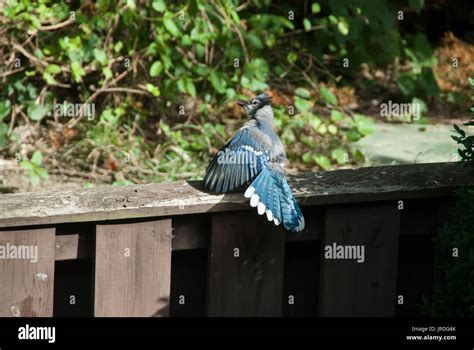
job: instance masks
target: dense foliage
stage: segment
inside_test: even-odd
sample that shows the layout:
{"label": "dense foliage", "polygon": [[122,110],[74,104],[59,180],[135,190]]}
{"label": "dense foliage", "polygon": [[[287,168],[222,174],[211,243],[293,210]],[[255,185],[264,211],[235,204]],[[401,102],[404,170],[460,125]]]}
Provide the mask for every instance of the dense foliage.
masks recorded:
{"label": "dense foliage", "polygon": [[[474,164],[474,135],[466,136],[466,132],[458,126],[454,124],[454,128],[457,135],[451,137],[463,148],[457,149],[462,161],[467,162],[466,164],[473,166]],[[466,126],[474,126],[474,117],[470,121],[463,124]],[[469,78],[473,90],[474,92],[474,78]],[[473,116],[474,116],[474,105],[471,105],[471,112]]]}
{"label": "dense foliage", "polygon": [[474,220],[474,189],[464,189],[459,191],[459,200],[456,205],[451,211],[447,221],[441,228],[435,238],[435,245],[439,251],[440,261],[438,267],[442,274],[442,280],[435,286],[432,298],[423,297],[423,310],[427,315],[441,317],[457,317],[474,316],[474,230],[472,224]]}
{"label": "dense foliage", "polygon": [[[11,0],[4,4],[2,17],[3,79],[0,92],[0,151],[6,157],[18,159],[36,182],[47,177],[38,161],[48,164],[47,168],[73,168],[86,173],[108,175],[118,184],[141,181],[186,178],[201,175],[209,158],[239,125],[240,114],[234,105],[235,99],[266,90],[274,95],[277,125],[290,157],[299,169],[328,169],[334,166],[360,163],[364,158],[360,151],[351,149],[347,145],[372,132],[372,121],[344,100],[341,87],[359,83],[363,76],[368,76],[363,83],[370,88],[378,84],[371,74],[374,69],[405,61],[394,78],[401,100],[423,99],[439,95],[439,90],[431,67],[436,60],[426,36],[421,30],[412,34],[401,35],[399,24],[407,10],[418,14],[425,1],[410,0],[409,6],[386,0],[310,1],[304,7],[300,1],[281,2],[262,0],[242,2],[226,0],[215,1],[193,0],[173,2],[169,1],[111,0],[87,1]],[[55,106],[65,101],[72,103],[94,103],[96,114],[94,118],[58,117]],[[36,150],[44,156],[32,155]]]}

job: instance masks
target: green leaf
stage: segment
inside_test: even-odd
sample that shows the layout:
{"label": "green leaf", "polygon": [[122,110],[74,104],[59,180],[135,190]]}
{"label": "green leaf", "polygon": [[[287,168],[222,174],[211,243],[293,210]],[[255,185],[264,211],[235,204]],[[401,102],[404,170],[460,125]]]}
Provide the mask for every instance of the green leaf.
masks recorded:
{"label": "green leaf", "polygon": [[23,169],[28,170],[32,170],[34,169],[34,165],[30,162],[26,160],[22,160],[20,163],[20,165]]}
{"label": "green leaf", "polygon": [[155,61],[150,68],[150,75],[151,77],[155,77],[159,76],[162,71],[164,67],[163,68],[163,63],[160,61]]}
{"label": "green leaf", "polygon": [[162,0],[156,0],[152,2],[152,7],[155,11],[160,12],[160,13],[165,11],[166,10],[166,6],[164,1]]}
{"label": "green leaf", "polygon": [[365,161],[365,157],[361,150],[356,148],[354,149],[352,149],[351,152],[353,156],[357,161],[362,163],[363,162]]}
{"label": "green leaf", "polygon": [[342,35],[347,36],[349,33],[349,24],[344,20],[342,20],[338,22],[337,27],[339,31]]}
{"label": "green leaf", "polygon": [[327,133],[328,129],[327,125],[325,124],[321,124],[319,128],[317,130],[318,133],[322,135],[325,135]]}
{"label": "green leaf", "polygon": [[311,97],[310,94],[310,93],[307,89],[303,88],[300,87],[295,90],[295,94],[299,96],[300,97],[308,99]]}
{"label": "green leaf", "polygon": [[11,110],[11,101],[8,99],[4,100],[0,100],[0,120],[9,114]]}
{"label": "green leaf", "polygon": [[52,75],[53,75],[57,74],[61,72],[61,67],[55,64],[50,64],[45,70],[45,72],[50,73]]}
{"label": "green leaf", "polygon": [[181,44],[184,46],[190,46],[192,45],[192,41],[191,37],[187,34],[186,34],[182,36],[181,40]]}
{"label": "green leaf", "polygon": [[117,180],[112,183],[112,186],[126,186],[133,185],[136,183],[131,180],[124,179],[126,180]]}
{"label": "green leaf", "polygon": [[41,151],[37,150],[33,153],[33,154],[31,158],[31,163],[32,163],[37,166],[40,166],[42,163],[43,157]]}
{"label": "green leaf", "polygon": [[305,18],[303,21],[304,30],[306,31],[310,31],[312,26],[311,21],[309,19]]}
{"label": "green leaf", "polygon": [[373,121],[369,118],[363,115],[359,114],[354,114],[354,116],[353,117],[356,123],[357,129],[358,132],[363,135],[366,136],[372,133],[373,131]]}
{"label": "green leaf", "polygon": [[188,78],[187,80],[186,78],[186,90],[192,97],[196,97],[196,88],[192,79]]}
{"label": "green leaf", "polygon": [[161,95],[160,89],[154,85],[150,83],[148,83],[146,84],[146,88],[153,96],[157,97]]}
{"label": "green leaf", "polygon": [[122,41],[118,41],[114,46],[114,52],[118,53],[119,52],[120,52],[123,47],[123,45]]}
{"label": "green leaf", "polygon": [[136,9],[136,5],[135,0],[126,0],[126,3],[128,7],[132,10],[135,10]]}
{"label": "green leaf", "polygon": [[463,137],[467,136],[466,135],[464,131],[458,126],[454,124],[453,126],[457,133],[461,135]]}
{"label": "green leaf", "polygon": [[291,64],[295,63],[298,59],[298,55],[294,52],[289,52],[287,55],[287,59]]}
{"label": "green leaf", "polygon": [[322,168],[325,170],[329,170],[331,166],[331,162],[330,159],[323,155],[317,155],[313,156],[313,158],[316,163],[317,164]]}
{"label": "green leaf", "polygon": [[321,88],[320,89],[320,94],[322,98],[326,103],[334,105],[338,105],[338,101],[337,98],[331,91],[324,87],[323,87]]}
{"label": "green leaf", "polygon": [[214,69],[210,74],[210,78],[211,84],[214,88],[215,90],[221,94],[224,94],[226,91],[226,83],[222,76],[219,75]]}
{"label": "green leaf", "polygon": [[0,121],[0,147],[3,147],[9,144],[8,136],[9,128],[7,125],[8,124],[2,123]]}
{"label": "green leaf", "polygon": [[30,183],[35,187],[39,184],[40,180],[40,177],[34,172],[30,172],[29,175]]}
{"label": "green leaf", "polygon": [[177,37],[181,35],[181,33],[177,26],[173,20],[173,19],[168,17],[163,20],[164,27],[174,36]]}
{"label": "green leaf", "polygon": [[332,135],[336,135],[338,130],[336,126],[332,124],[331,123],[328,127],[328,132]]}
{"label": "green leaf", "polygon": [[353,142],[357,141],[361,138],[361,134],[358,132],[357,128],[352,128],[346,131],[346,135],[349,141]]}
{"label": "green leaf", "polygon": [[182,78],[178,80],[178,88],[181,92],[190,94],[191,96],[195,97],[196,95],[196,89],[194,84],[192,80],[188,77],[182,77]]}
{"label": "green leaf", "polygon": [[114,76],[113,75],[111,68],[110,70],[110,67],[106,66],[104,68],[103,66],[102,72],[104,75],[105,79],[109,80],[110,79]]}
{"label": "green leaf", "polygon": [[48,110],[45,106],[34,103],[32,105],[31,103],[27,110],[29,118],[34,121],[38,121],[40,120],[45,116],[48,111]]}
{"label": "green leaf", "polygon": [[44,168],[36,168],[35,171],[38,176],[39,174],[39,177],[45,180],[48,180],[49,178],[49,176],[47,172]]}
{"label": "green leaf", "polygon": [[310,152],[304,153],[302,157],[303,163],[307,164],[312,163],[310,162],[314,159],[312,157],[312,153]]}
{"label": "green leaf", "polygon": [[86,74],[79,61],[73,61],[71,64],[71,71],[73,75],[74,80],[78,83],[82,81],[82,76],[84,76]]}
{"label": "green leaf", "polygon": [[235,98],[237,94],[238,93],[234,90],[236,89],[231,88],[227,88],[226,91],[226,95],[227,99],[231,100],[235,99]]}
{"label": "green leaf", "polygon": [[315,131],[317,131],[322,122],[320,118],[316,116],[313,116],[310,121],[310,124]]}
{"label": "green leaf", "polygon": [[336,160],[338,164],[342,164],[346,163],[348,159],[348,155],[346,151],[342,149],[339,148],[332,151],[331,154],[332,159]]}
{"label": "green leaf", "polygon": [[332,111],[331,109],[330,117],[333,122],[339,122],[344,120],[345,116],[343,113],[338,110],[333,109]]}
{"label": "green leaf", "polygon": [[51,74],[45,71],[44,73],[43,71],[43,78],[49,86],[50,85],[55,85],[57,82]]}
{"label": "green leaf", "polygon": [[104,66],[108,64],[108,60],[107,55],[105,51],[101,49],[95,48],[93,51],[95,59],[102,65]]}
{"label": "green leaf", "polygon": [[311,7],[312,13],[315,14],[320,13],[321,9],[321,8],[320,4],[316,3],[313,3]]}
{"label": "green leaf", "polygon": [[309,111],[312,107],[312,103],[307,100],[302,98],[298,96],[295,96],[294,100],[296,108],[301,112]]}

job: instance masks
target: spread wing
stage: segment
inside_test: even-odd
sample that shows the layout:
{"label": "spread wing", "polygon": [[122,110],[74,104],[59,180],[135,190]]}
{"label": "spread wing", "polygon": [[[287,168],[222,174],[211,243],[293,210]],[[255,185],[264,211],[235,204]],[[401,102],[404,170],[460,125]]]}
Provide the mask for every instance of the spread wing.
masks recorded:
{"label": "spread wing", "polygon": [[261,132],[254,124],[243,126],[236,134],[217,154],[208,167],[204,179],[204,184],[205,188],[213,192],[224,193],[232,191],[239,188],[244,184],[254,179],[262,170],[266,165],[269,160],[269,151],[271,148],[271,142],[268,136]]}

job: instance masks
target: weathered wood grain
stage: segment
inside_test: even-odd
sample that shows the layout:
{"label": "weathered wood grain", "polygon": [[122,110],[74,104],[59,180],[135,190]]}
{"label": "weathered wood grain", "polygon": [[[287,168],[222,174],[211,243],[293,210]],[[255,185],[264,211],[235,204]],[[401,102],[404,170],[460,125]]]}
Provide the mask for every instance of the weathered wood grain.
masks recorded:
{"label": "weathered wood grain", "polygon": [[[6,256],[2,255],[0,262],[0,317],[51,317],[53,313],[54,269],[54,260],[55,228],[50,228],[40,229],[0,231],[0,245],[3,251],[7,248],[11,252]],[[32,255],[22,255],[34,259],[19,259],[13,258],[13,247],[20,248],[24,249],[33,248]],[[35,249],[37,253],[35,258]]]}
{"label": "weathered wood grain", "polygon": [[56,235],[55,251],[56,250],[55,260],[59,261],[66,260],[72,260],[84,258],[89,258],[93,256],[93,238],[92,234],[74,233],[75,234]]}
{"label": "weathered wood grain", "polygon": [[171,219],[163,219],[163,220],[140,222],[125,224],[97,225],[96,240],[95,271],[95,299],[94,316],[168,316],[169,310],[171,263]]}
{"label": "weathered wood grain", "polygon": [[[101,187],[90,189],[11,194],[0,195],[0,227],[65,223],[166,216],[198,213],[248,209],[248,200],[240,193],[221,195],[209,194],[201,191],[201,181],[193,182],[179,182],[167,184],[153,184],[118,187]],[[461,185],[474,185],[474,177],[469,175],[466,169],[460,163],[435,163],[423,164],[361,168],[354,170],[340,170],[325,172],[317,177],[312,172],[290,177],[290,183],[301,206],[411,198],[438,197],[451,194],[453,189]]]}
{"label": "weathered wood grain", "polygon": [[[373,317],[394,316],[396,299],[397,260],[400,224],[400,214],[395,202],[389,203],[366,204],[354,206],[335,206],[326,209],[326,223],[321,255],[322,262],[319,316],[343,316],[362,317],[369,316]],[[325,255],[325,246],[333,246],[333,242],[339,245],[356,245],[364,247],[365,259],[361,264],[355,260],[341,259],[327,259]]]}
{"label": "weathered wood grain", "polygon": [[250,317],[281,316],[282,310],[284,247],[285,239],[284,232],[281,226],[276,227],[265,221],[260,221],[253,211],[247,211],[236,213],[227,212],[213,214],[212,235],[209,259],[208,315],[214,317],[230,317],[245,316]]}

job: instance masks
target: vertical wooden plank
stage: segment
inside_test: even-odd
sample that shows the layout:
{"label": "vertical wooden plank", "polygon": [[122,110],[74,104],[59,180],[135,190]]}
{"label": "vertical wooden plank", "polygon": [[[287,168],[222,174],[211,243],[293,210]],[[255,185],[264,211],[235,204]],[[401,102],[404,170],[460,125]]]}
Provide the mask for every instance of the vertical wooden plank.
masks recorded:
{"label": "vertical wooden plank", "polygon": [[95,299],[94,312],[95,316],[128,316],[132,317],[145,316],[169,316],[169,309],[171,258],[171,219],[141,222],[97,225],[96,234],[95,277]]}
{"label": "vertical wooden plank", "polygon": [[208,260],[208,249],[187,249],[172,252],[171,296],[170,297],[170,317],[206,317],[207,272]]}
{"label": "vertical wooden plank", "polygon": [[[398,248],[400,225],[400,214],[395,203],[380,203],[376,204],[360,204],[356,206],[332,206],[327,208],[326,215],[326,223],[322,247],[322,262],[320,304],[319,311],[320,316],[393,316],[395,311]],[[345,246],[350,245],[363,246],[365,255],[364,262],[359,263],[355,260],[345,259],[328,259],[325,254],[334,243]]]}
{"label": "vertical wooden plank", "polygon": [[54,307],[53,317],[93,317],[93,282],[92,278],[93,274],[93,259],[86,259],[66,260],[56,261],[55,266]]}
{"label": "vertical wooden plank", "polygon": [[422,235],[401,235],[399,242],[398,269],[397,284],[397,295],[403,296],[403,304],[396,303],[396,317],[420,317],[420,305],[422,301],[422,295],[431,295],[433,284],[433,243],[432,236]]}
{"label": "vertical wooden plank", "polygon": [[320,258],[319,253],[321,249],[321,240],[317,241],[291,242],[286,244],[285,249],[285,271],[284,284],[283,307],[283,317],[317,317],[320,274]]}
{"label": "vertical wooden plank", "polygon": [[37,229],[0,231],[0,317],[51,317],[53,313],[53,299],[54,287],[55,229],[51,228]]}
{"label": "vertical wooden plank", "polygon": [[282,316],[283,271],[285,234],[281,226],[277,227],[253,211],[244,212],[227,212],[213,214],[212,234],[209,261],[208,306],[208,316]]}

